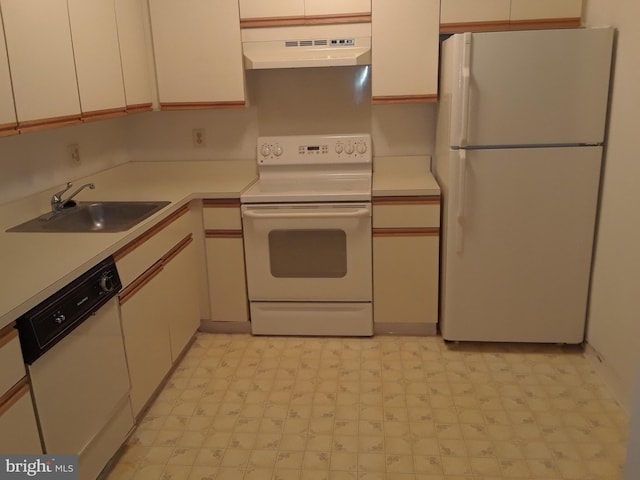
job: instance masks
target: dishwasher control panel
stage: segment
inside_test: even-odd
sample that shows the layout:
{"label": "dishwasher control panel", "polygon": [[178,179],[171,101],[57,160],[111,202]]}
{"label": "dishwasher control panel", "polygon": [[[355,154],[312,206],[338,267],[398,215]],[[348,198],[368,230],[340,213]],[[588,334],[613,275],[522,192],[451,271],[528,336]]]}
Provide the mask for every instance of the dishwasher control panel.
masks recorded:
{"label": "dishwasher control panel", "polygon": [[109,257],[65,286],[16,320],[16,324],[19,334],[22,351],[25,363],[31,364],[88,318],[110,299],[116,295],[122,286],[113,258]]}

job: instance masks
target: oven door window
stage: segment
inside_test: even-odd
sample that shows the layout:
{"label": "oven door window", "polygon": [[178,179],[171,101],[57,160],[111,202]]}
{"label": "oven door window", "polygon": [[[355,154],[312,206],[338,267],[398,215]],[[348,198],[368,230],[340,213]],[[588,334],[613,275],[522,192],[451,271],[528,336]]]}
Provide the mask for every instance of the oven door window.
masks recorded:
{"label": "oven door window", "polygon": [[268,233],[269,243],[270,271],[272,276],[278,278],[343,278],[347,273],[347,242],[346,233],[339,229],[308,229],[304,230],[287,229],[283,230],[273,230]]}

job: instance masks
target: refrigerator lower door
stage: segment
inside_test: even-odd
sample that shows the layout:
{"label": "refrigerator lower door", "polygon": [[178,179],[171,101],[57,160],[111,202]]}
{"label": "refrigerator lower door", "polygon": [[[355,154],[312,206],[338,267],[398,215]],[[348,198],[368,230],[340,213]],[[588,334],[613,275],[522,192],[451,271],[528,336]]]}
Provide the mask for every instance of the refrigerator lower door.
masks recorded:
{"label": "refrigerator lower door", "polygon": [[440,324],[442,335],[446,340],[475,341],[577,343],[583,342],[602,153],[601,147],[574,147],[570,148],[545,148],[451,151],[449,183],[442,190],[446,192],[443,225],[442,302]]}

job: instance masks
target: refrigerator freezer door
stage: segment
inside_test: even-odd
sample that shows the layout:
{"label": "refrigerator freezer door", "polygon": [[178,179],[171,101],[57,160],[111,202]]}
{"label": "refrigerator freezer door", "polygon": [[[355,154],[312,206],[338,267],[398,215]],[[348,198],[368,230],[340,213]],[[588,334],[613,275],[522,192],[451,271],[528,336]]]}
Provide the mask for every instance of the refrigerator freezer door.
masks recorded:
{"label": "refrigerator freezer door", "polygon": [[452,48],[445,47],[444,62],[453,70],[449,80],[453,85],[440,87],[452,91],[452,119],[450,143],[451,147],[462,146],[505,146],[599,144],[603,142],[608,96],[613,38],[613,30],[609,28],[592,29],[567,29],[531,31],[480,33],[455,35],[444,43],[451,43]]}
{"label": "refrigerator freezer door", "polygon": [[507,149],[466,151],[466,159],[461,159],[458,151],[451,151],[451,174],[446,189],[443,229],[441,333],[446,340],[579,343],[583,341],[602,149],[598,147]]}

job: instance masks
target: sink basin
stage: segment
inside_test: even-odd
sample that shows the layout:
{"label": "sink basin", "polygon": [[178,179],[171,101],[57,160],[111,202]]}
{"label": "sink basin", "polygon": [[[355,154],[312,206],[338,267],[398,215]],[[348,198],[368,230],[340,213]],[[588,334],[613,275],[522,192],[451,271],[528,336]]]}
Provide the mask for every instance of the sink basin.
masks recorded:
{"label": "sink basin", "polygon": [[41,233],[101,232],[107,233],[125,231],[129,229],[170,203],[166,201],[156,201],[152,202],[140,201],[128,201],[116,202],[106,201],[104,202],[82,202],[71,208],[55,213],[47,213],[24,223],[8,229],[7,232],[37,232]]}

